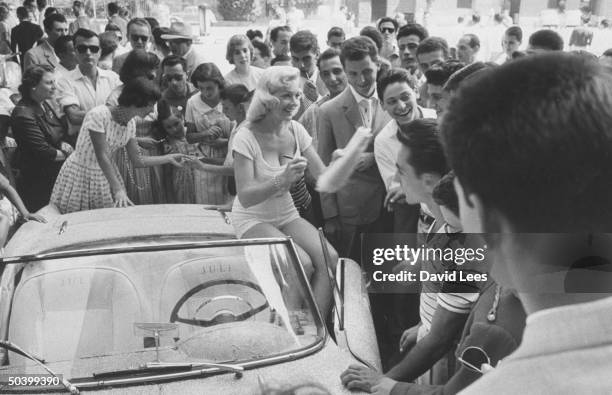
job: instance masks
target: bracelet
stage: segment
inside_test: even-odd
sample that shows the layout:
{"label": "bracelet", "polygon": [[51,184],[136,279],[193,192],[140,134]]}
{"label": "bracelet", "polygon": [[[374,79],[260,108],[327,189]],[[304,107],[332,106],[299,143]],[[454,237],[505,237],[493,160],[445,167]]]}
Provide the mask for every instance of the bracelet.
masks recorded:
{"label": "bracelet", "polygon": [[279,192],[283,192],[284,190],[278,175],[277,175],[273,177],[273,181],[275,189]]}

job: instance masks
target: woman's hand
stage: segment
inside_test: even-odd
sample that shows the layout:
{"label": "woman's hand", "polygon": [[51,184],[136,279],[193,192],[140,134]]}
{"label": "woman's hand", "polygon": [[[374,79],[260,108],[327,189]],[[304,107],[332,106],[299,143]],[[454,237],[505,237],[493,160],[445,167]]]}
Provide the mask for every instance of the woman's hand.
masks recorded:
{"label": "woman's hand", "polygon": [[184,164],[193,160],[194,158],[188,155],[177,153],[175,154],[171,154],[167,155],[168,161],[167,163],[179,168],[182,168]]}
{"label": "woman's hand", "polygon": [[23,222],[34,221],[42,223],[47,223],[47,220],[42,216],[38,214],[27,212],[29,213],[24,214],[22,217]]}
{"label": "woman's hand", "polygon": [[284,172],[280,175],[282,185],[287,189],[289,189],[291,185],[300,179],[304,174],[304,172],[307,167],[307,160],[302,157],[296,157],[291,160],[286,166]]}
{"label": "woman's hand", "polygon": [[115,192],[114,197],[115,202],[114,203],[114,207],[125,207],[132,206],[134,205],[132,201],[128,198],[127,193],[124,189]]}
{"label": "woman's hand", "polygon": [[187,155],[182,158],[181,164],[183,167],[187,167],[193,169],[201,170],[205,171],[205,168],[203,163],[197,157],[189,155]]}
{"label": "woman's hand", "polygon": [[74,148],[69,144],[65,142],[61,142],[60,148],[61,146],[61,151],[67,156],[73,153],[74,152]]}

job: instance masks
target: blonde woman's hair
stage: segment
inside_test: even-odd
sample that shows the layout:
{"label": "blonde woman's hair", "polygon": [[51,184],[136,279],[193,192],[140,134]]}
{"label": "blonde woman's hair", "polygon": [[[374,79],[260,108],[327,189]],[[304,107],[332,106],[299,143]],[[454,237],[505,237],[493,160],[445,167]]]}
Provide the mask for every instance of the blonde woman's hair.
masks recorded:
{"label": "blonde woman's hair", "polygon": [[248,110],[246,118],[249,122],[257,122],[262,120],[269,112],[272,107],[280,102],[273,94],[284,88],[288,88],[294,82],[299,82],[300,73],[298,69],[290,66],[273,66],[264,70],[255,90],[253,98]]}

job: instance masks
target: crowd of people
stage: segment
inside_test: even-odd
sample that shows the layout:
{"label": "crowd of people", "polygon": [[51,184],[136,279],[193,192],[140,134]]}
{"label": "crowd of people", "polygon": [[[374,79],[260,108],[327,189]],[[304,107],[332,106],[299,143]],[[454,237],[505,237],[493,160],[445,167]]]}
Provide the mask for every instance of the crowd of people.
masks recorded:
{"label": "crowd of people", "polygon": [[[367,273],[369,264],[361,256],[363,235],[381,233],[419,234],[424,245],[442,247],[463,245],[465,233],[596,232],[609,230],[612,111],[612,48],[598,58],[585,50],[568,51],[561,35],[547,28],[524,38],[520,26],[509,26],[500,39],[502,52],[489,62],[478,61],[480,38],[472,33],[459,36],[455,44],[430,34],[424,26],[386,17],[349,38],[340,27],[330,28],[325,50],[314,33],[279,24],[264,34],[256,29],[227,38],[226,61],[234,67],[226,76],[195,45],[190,25],[178,21],[163,27],[153,18],[124,19],[116,3],[108,3],[109,21],[102,33],[86,18],[81,1],[73,2],[74,22],[39,1],[27,0],[16,11],[19,24],[0,23],[0,53],[15,53],[24,73],[10,116],[3,120],[1,190],[26,220],[46,221],[35,212],[51,203],[62,213],[139,204],[182,203],[212,205],[229,213],[238,238],[292,236],[322,315],[327,318],[333,305],[326,264],[316,228],[324,228],[332,263],[345,256],[359,262]],[[559,385],[552,377],[564,377],[577,361],[590,367],[581,383],[591,389],[611,388],[599,379],[612,343],[609,317],[610,299],[601,299],[608,294],[518,294],[520,280],[546,272],[545,262],[560,255],[547,252],[545,236],[518,236],[490,242],[503,266],[495,261],[492,278],[483,283],[422,282],[417,293],[371,294],[371,303],[385,371],[351,365],[340,379],[347,388],[380,394],[456,393],[469,386],[465,393],[534,393],[545,384],[534,375],[535,363],[548,384]],[[343,152],[358,128],[368,128],[372,137],[344,186],[335,193],[317,193],[317,179]],[[489,368],[506,361],[482,379],[483,369],[466,362],[465,352],[476,348],[487,354]],[[457,265],[423,261],[418,266],[434,273],[457,270]],[[7,239],[9,220],[0,215],[2,243]],[[556,330],[564,331],[558,345],[549,336]],[[488,273],[489,264],[472,269]]]}

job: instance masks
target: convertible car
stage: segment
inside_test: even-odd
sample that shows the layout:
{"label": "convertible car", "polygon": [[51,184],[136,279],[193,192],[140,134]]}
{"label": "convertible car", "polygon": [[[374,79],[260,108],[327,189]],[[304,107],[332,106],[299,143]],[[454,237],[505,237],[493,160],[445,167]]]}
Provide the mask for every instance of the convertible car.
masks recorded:
{"label": "convertible car", "polygon": [[339,375],[352,362],[380,369],[380,360],[366,291],[359,266],[351,260],[340,259],[335,273],[329,273],[335,304],[333,337],[324,325],[291,238],[237,240],[226,214],[194,205],[157,205],[87,211],[62,215],[50,206],[39,212],[49,220],[46,224],[31,222],[24,224],[7,245],[0,270],[0,392],[67,392],[92,391],[97,393],[240,394],[266,393],[267,389],[306,386],[313,390],[302,393],[349,393],[341,385]]}

